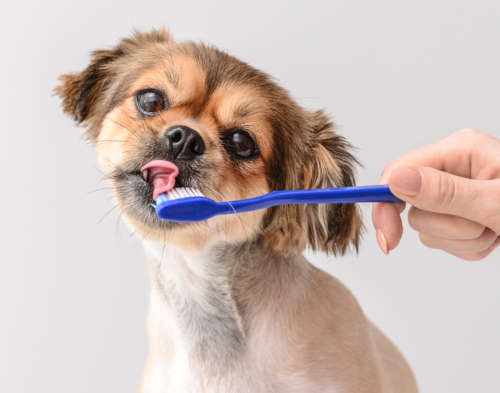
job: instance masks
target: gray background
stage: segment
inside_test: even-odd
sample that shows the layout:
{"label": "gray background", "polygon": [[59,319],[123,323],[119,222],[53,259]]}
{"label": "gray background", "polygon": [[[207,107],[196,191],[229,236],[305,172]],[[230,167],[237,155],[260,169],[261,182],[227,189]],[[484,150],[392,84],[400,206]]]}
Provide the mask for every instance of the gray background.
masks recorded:
{"label": "gray background", "polygon": [[[376,183],[383,165],[400,154],[443,137],[460,128],[473,127],[500,137],[500,7],[498,1],[355,1],[303,2],[123,1],[113,3],[91,0],[76,2],[14,2],[1,14],[1,123],[0,162],[2,166],[0,205],[2,210],[0,272],[0,374],[2,392],[135,392],[147,348],[144,329],[148,287],[145,260],[139,243],[112,210],[108,190],[91,191],[106,187],[96,167],[94,153],[70,119],[61,114],[58,100],[50,95],[59,74],[84,68],[91,50],[108,46],[137,28],[169,26],[178,39],[206,40],[275,76],[307,108],[327,108],[341,127],[341,131],[359,149],[357,153],[364,165],[358,176],[360,184]],[[359,254],[328,260],[319,254],[313,261],[345,282],[355,294],[368,315],[397,343],[415,370],[422,392],[498,392],[500,385],[500,252],[479,263],[468,263],[420,245],[415,233],[406,230],[401,246],[387,257],[378,250],[370,220],[370,206],[363,207],[368,230]]]}

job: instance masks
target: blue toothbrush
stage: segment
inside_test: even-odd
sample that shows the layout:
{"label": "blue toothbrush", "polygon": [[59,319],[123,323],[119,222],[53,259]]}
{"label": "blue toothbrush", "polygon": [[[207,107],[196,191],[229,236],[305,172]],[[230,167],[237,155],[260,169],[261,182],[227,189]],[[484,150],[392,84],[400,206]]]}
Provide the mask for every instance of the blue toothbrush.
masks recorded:
{"label": "blue toothbrush", "polygon": [[194,222],[206,220],[217,215],[233,214],[247,212],[280,205],[298,204],[341,203],[376,202],[403,202],[394,196],[387,185],[372,185],[368,186],[329,188],[286,191],[274,191],[254,198],[224,202],[218,202],[206,197],[196,189],[177,187],[168,192],[159,195],[154,206],[158,217],[165,220],[179,222]]}

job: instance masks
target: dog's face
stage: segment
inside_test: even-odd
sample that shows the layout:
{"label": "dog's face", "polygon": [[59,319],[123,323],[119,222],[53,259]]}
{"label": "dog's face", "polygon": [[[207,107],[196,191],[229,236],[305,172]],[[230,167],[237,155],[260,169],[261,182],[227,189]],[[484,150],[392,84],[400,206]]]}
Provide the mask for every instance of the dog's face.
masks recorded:
{"label": "dog's face", "polygon": [[63,100],[64,110],[87,128],[88,137],[95,143],[99,164],[111,181],[116,201],[128,222],[145,238],[157,241],[170,241],[182,248],[196,248],[217,241],[239,242],[256,241],[280,254],[300,252],[306,245],[329,252],[344,252],[349,243],[357,244],[361,225],[357,208],[352,205],[334,205],[284,206],[237,215],[215,217],[204,222],[184,224],[162,221],[156,217],[152,204],[157,178],[162,175],[161,170],[141,171],[144,165],[155,160],[170,161],[178,167],[179,173],[175,180],[175,186],[196,188],[206,196],[217,201],[242,199],[257,196],[273,190],[315,188],[353,185],[353,158],[344,139],[334,132],[332,124],[322,112],[309,112],[300,107],[265,74],[222,52],[200,44],[175,42],[166,31],[155,31],[122,41],[115,49],[94,52],[91,64],[81,73],[63,75],[56,92]]}

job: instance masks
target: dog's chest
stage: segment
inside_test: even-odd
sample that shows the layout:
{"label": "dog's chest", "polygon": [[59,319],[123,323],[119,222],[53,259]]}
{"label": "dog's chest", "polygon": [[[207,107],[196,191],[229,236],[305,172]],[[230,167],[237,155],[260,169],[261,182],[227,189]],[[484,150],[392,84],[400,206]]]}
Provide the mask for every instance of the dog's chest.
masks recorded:
{"label": "dog's chest", "polygon": [[[179,316],[176,308],[165,302],[164,294],[154,288],[150,302],[149,328],[151,357],[145,370],[143,393],[228,393],[243,392],[262,393],[281,391],[273,388],[274,384],[268,373],[253,361],[247,350],[245,338],[240,336],[231,318],[224,322],[224,313],[211,316],[191,310],[191,316]],[[217,323],[207,318],[216,318]]]}
{"label": "dog's chest", "polygon": [[[225,277],[223,265],[210,261],[189,261],[171,249],[150,246],[145,248],[154,259],[152,263],[153,283],[149,321],[149,333],[154,351],[150,368],[146,393],[161,392],[209,392],[209,386],[218,381],[217,386],[232,385],[245,349],[245,339],[238,313]],[[162,390],[154,390],[156,386],[163,386]]]}
{"label": "dog's chest", "polygon": [[328,389],[318,390],[315,380],[307,377],[302,370],[294,370],[281,365],[281,361],[289,356],[287,341],[282,339],[281,330],[267,328],[275,323],[278,315],[257,322],[245,331],[229,285],[225,260],[187,260],[171,249],[157,246],[148,252],[154,259],[151,266],[152,284],[151,306],[149,319],[150,357],[145,370],[143,393],[225,393],[246,392],[259,393],[270,392],[297,393],[321,391],[337,392],[330,383]]}

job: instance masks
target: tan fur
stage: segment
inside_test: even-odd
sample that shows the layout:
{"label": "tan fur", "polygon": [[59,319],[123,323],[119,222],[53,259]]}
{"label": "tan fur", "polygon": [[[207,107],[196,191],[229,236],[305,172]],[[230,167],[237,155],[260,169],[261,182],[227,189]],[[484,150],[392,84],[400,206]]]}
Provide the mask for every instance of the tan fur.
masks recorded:
{"label": "tan fur", "polygon": [[[82,72],[62,76],[56,92],[63,100],[63,110],[87,128],[88,138],[95,143],[99,165],[111,181],[116,202],[127,222],[141,236],[149,260],[151,295],[148,329],[150,349],[141,386],[141,393],[200,392],[214,393],[319,392],[415,393],[417,389],[412,373],[400,353],[366,318],[351,293],[337,280],[312,266],[301,254],[306,247],[334,254],[343,254],[352,246],[357,249],[362,227],[359,211],[355,205],[290,205],[236,215],[220,216],[195,224],[170,226],[152,214],[139,170],[148,160],[165,159],[164,134],[172,126],[186,126],[196,131],[204,141],[205,150],[195,163],[182,163],[184,180],[216,201],[250,198],[274,190],[320,188],[354,185],[355,160],[345,139],[337,134],[334,125],[322,111],[311,112],[297,105],[284,90],[265,74],[220,51],[202,44],[175,42],[167,31],[161,30],[123,40],[114,48],[94,52],[89,66]],[[234,158],[220,139],[226,131],[242,128],[252,134],[260,153],[249,160]],[[151,87],[166,94],[169,106],[164,112],[150,117],[141,116],[136,107],[136,92]]]}

